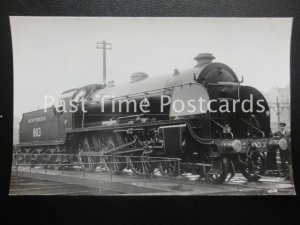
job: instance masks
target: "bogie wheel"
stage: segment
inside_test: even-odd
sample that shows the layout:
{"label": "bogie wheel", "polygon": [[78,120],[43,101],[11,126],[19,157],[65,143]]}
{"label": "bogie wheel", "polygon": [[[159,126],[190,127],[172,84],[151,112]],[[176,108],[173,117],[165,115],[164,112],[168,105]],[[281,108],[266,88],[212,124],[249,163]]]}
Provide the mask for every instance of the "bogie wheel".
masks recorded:
{"label": "bogie wheel", "polygon": [[260,152],[254,152],[250,158],[248,156],[245,160],[248,166],[246,168],[242,168],[241,171],[242,174],[247,180],[252,181],[258,181],[262,176],[265,172],[266,164],[266,158],[264,154]]}
{"label": "bogie wheel", "polygon": [[201,171],[200,175],[204,177],[207,181],[214,183],[218,183],[219,184],[225,182],[226,179],[228,174],[229,168],[229,160],[224,156],[222,156],[214,158],[213,159],[204,154],[203,157],[203,161],[200,163],[204,163],[208,165],[201,167]]}

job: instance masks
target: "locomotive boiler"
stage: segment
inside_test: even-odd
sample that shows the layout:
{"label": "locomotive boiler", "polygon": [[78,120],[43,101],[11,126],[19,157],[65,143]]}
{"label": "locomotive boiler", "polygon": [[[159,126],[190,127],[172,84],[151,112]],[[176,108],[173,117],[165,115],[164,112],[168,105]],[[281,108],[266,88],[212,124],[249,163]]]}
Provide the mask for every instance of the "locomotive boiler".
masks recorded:
{"label": "locomotive boiler", "polygon": [[[265,169],[265,155],[270,151],[275,151],[279,148],[285,150],[287,146],[285,139],[272,138],[270,127],[270,113],[268,104],[263,95],[256,88],[241,85],[241,81],[230,67],[222,63],[214,62],[215,57],[209,53],[201,53],[194,58],[197,62],[195,67],[181,71],[175,70],[171,73],[162,76],[150,77],[145,73],[139,72],[132,75],[129,83],[121,85],[107,84],[94,84],[66,91],[62,95],[61,100],[63,104],[32,112],[24,113],[20,126],[20,137],[19,152],[28,153],[53,154],[57,153],[78,154],[82,152],[91,153],[88,159],[84,159],[90,170],[95,169],[94,163],[100,161],[94,154],[107,155],[168,157],[181,158],[182,172],[196,172],[210,181],[222,184],[228,177],[229,173],[231,178],[237,171],[242,173],[248,180],[255,181],[259,180]],[[140,164],[130,163],[122,163],[127,157],[108,159],[113,160],[114,166],[109,169],[116,171],[121,171],[129,166],[131,170],[137,172],[141,170],[152,173],[157,166],[161,174],[177,175],[179,171],[176,167],[166,163],[157,165],[145,163],[141,169]]]}

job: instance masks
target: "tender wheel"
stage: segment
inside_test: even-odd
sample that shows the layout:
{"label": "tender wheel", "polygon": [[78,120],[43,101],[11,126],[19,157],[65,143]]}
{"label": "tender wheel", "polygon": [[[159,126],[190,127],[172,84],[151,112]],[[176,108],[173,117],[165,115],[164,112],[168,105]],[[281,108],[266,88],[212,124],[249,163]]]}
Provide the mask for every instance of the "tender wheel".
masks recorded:
{"label": "tender wheel", "polygon": [[52,156],[53,167],[55,170],[59,170],[61,169],[62,159],[60,158],[63,158],[59,155],[55,154]]}
{"label": "tender wheel", "polygon": [[207,164],[211,164],[211,166],[204,166],[202,167],[200,175],[201,175],[207,180],[210,182],[215,183],[221,183],[225,182],[226,179],[228,174],[229,168],[229,160],[224,156],[222,156],[215,158],[212,159],[206,155],[203,155],[203,163]]}
{"label": "tender wheel", "polygon": [[258,181],[265,172],[266,162],[266,158],[264,154],[259,152],[253,152],[251,158],[246,158],[246,160],[245,160],[248,166],[248,167],[241,169],[241,172],[244,177],[250,181]]}
{"label": "tender wheel", "polygon": [[30,161],[30,167],[33,168],[35,167],[35,164],[39,164],[40,163],[39,160],[39,151],[36,149],[30,152],[31,155],[30,158],[31,156]]}
{"label": "tender wheel", "polygon": [[29,165],[31,162],[31,154],[30,156],[31,149],[25,149],[25,152],[23,156],[24,161],[23,162],[24,164]]}
{"label": "tender wheel", "polygon": [[78,157],[73,155],[68,155],[67,160],[67,164],[70,164],[66,167],[69,168],[73,168],[74,164],[76,164],[78,161]]}
{"label": "tender wheel", "polygon": [[17,150],[16,157],[15,159],[17,164],[21,164],[26,163],[25,158],[26,158],[23,151],[21,150],[19,150],[18,152]]}
{"label": "tender wheel", "polygon": [[50,149],[48,149],[44,151],[42,157],[42,163],[44,164],[48,164],[48,165],[44,165],[43,168],[48,168],[50,167],[49,164],[53,163],[52,162],[52,153]]}

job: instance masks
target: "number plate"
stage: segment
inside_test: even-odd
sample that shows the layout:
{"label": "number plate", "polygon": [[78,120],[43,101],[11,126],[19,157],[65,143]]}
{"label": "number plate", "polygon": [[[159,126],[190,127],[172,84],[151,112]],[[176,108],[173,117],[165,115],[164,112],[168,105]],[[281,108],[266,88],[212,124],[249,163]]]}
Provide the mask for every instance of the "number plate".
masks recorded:
{"label": "number plate", "polygon": [[36,138],[41,136],[41,128],[39,127],[37,128],[33,128],[33,137]]}
{"label": "number plate", "polygon": [[257,150],[262,151],[267,151],[268,149],[268,140],[266,139],[260,139],[258,140],[254,140],[252,141],[252,145],[256,147]]}

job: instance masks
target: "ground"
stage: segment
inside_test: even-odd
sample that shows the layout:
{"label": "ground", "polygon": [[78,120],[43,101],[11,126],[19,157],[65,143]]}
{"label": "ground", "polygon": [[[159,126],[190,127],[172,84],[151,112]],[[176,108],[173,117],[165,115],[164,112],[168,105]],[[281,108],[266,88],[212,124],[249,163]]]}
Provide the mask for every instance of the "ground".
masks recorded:
{"label": "ground", "polygon": [[248,182],[242,175],[238,174],[231,180],[223,184],[215,184],[209,183],[201,179],[197,176],[187,174],[174,178],[158,176],[152,176],[134,175],[127,171],[120,174],[113,174],[101,171],[90,173],[79,170],[68,170],[62,171],[37,168],[18,168],[18,171],[13,170],[11,181],[10,195],[295,195],[294,186],[291,181],[286,180],[282,177],[263,177],[259,182]]}

